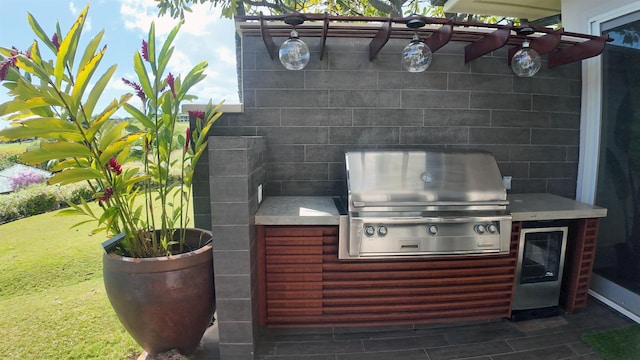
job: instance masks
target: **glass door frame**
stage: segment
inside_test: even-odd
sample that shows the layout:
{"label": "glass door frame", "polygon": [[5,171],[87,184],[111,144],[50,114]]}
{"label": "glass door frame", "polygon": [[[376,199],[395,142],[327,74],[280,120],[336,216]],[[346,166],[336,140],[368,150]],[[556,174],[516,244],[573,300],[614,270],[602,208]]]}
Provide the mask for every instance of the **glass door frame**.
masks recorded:
{"label": "glass door frame", "polygon": [[[602,64],[601,55],[587,60],[583,66],[582,96],[579,167],[576,194],[576,200],[591,204],[594,204],[597,185],[598,162],[600,150],[600,132],[602,116]],[[589,293],[593,296],[636,322],[640,323],[640,296],[594,273],[592,279]],[[589,19],[589,28],[592,35],[601,35],[602,24],[640,10],[640,1],[618,8]]]}

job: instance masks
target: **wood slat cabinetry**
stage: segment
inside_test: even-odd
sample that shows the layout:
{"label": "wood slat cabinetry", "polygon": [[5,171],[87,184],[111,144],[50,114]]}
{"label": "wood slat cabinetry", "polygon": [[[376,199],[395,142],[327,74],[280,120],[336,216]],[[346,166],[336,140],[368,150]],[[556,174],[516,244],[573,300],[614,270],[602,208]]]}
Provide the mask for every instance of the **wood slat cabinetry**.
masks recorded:
{"label": "wood slat cabinetry", "polygon": [[[506,255],[386,260],[337,260],[338,226],[258,226],[258,280],[260,325],[279,327],[380,325],[455,321],[510,317],[521,222],[513,222],[510,254]],[[596,248],[599,218],[573,220],[569,229],[565,267],[559,304],[567,313],[586,307]]]}
{"label": "wood slat cabinetry", "polygon": [[576,310],[584,308],[587,306],[588,293],[595,257],[597,237],[600,219],[598,218],[588,218],[574,221],[569,229],[565,261],[565,267],[560,298],[560,304],[565,311],[570,313]]}
{"label": "wood slat cabinetry", "polygon": [[285,327],[292,326],[336,326],[377,325],[458,321],[506,317],[510,316],[520,227],[518,222],[513,227],[510,254],[498,255],[387,260],[337,260],[338,226],[258,226],[258,262],[260,310],[261,325]]}

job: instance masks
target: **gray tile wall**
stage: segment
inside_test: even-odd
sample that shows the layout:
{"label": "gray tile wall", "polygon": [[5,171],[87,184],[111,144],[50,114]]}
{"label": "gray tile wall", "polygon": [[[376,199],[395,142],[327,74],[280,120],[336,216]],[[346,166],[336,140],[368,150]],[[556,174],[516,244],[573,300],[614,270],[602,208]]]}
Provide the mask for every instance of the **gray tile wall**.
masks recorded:
{"label": "gray tile wall", "polygon": [[[254,359],[254,336],[257,324],[257,285],[256,268],[252,260],[256,257],[254,215],[258,207],[257,186],[265,181],[265,139],[260,137],[219,137],[209,137],[209,151],[208,164],[210,191],[209,219],[214,236],[214,272],[221,359]],[[197,220],[207,215],[200,208]]]}
{"label": "gray tile wall", "polygon": [[312,59],[304,71],[286,71],[277,60],[270,60],[260,37],[244,37],[243,42],[244,114],[224,114],[211,132],[215,135],[257,135],[266,138],[267,177],[264,195],[343,195],[345,187],[343,152],[351,150],[372,148],[385,149],[419,148],[426,149],[484,149],[494,153],[502,173],[513,177],[513,192],[549,192],[574,198],[577,174],[581,75],[579,62],[549,70],[544,63],[543,68],[534,78],[519,78],[513,75],[506,61],[506,49],[501,49],[468,64],[464,63],[464,42],[453,42],[436,52],[431,67],[425,73],[413,74],[401,70],[399,51],[407,41],[391,40],[372,62],[368,60],[368,39],[327,39],[327,52],[319,59],[319,38],[304,39],[312,51]]}
{"label": "gray tile wall", "polygon": [[[412,74],[402,71],[399,54],[407,40],[391,40],[372,62],[368,60],[368,39],[327,39],[327,51],[320,61],[318,38],[304,39],[312,50],[312,59],[304,71],[286,71],[277,60],[270,60],[260,37],[244,37],[242,49],[244,113],[224,114],[211,129],[210,156],[198,164],[194,181],[195,226],[213,229],[215,238],[214,256],[221,355],[223,359],[252,359],[256,319],[253,215],[257,208],[257,184],[264,184],[264,196],[285,195],[343,195],[346,190],[343,152],[362,149],[481,149],[493,152],[503,175],[513,176],[513,192],[549,192],[568,197],[575,197],[579,146],[581,72],[579,62],[549,70],[544,67],[534,78],[517,78],[508,67],[504,48],[469,63],[464,63],[464,42],[452,42],[435,53],[431,68],[424,73]],[[277,45],[284,39],[275,39]]]}

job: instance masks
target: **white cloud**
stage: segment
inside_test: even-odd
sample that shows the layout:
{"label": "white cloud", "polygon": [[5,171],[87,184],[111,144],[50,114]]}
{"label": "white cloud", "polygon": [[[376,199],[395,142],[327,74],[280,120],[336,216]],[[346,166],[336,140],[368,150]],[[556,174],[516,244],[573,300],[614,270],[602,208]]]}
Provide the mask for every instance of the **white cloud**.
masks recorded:
{"label": "white cloud", "polygon": [[90,32],[91,32],[92,28],[92,21],[91,17],[88,16],[85,21],[84,28],[85,31]]}
{"label": "white cloud", "polygon": [[155,29],[157,35],[165,35],[174,27],[177,22],[178,21],[169,17],[165,17],[158,19],[156,16],[157,10],[154,0],[121,0],[120,11],[126,29],[137,30],[144,34],[148,32],[151,22],[155,20]]}
{"label": "white cloud", "polygon": [[[178,21],[169,16],[157,17],[157,9],[155,0],[121,0],[120,12],[125,24],[126,29],[138,30],[146,34],[152,21],[155,21],[156,34],[161,36],[168,34]],[[185,22],[181,29],[181,34],[186,34],[198,36],[210,34],[209,27],[220,19],[221,10],[210,5],[212,4],[198,4],[192,6],[192,12],[185,12]]]}
{"label": "white cloud", "polygon": [[[208,60],[209,66],[205,72],[206,78],[200,83],[191,89],[190,93],[199,97],[194,103],[207,103],[211,98],[213,102],[218,102],[223,99],[227,99],[227,103],[236,103],[238,98],[237,91],[237,79],[235,61],[235,41],[234,34],[235,28],[231,20],[220,18],[221,12],[219,8],[212,7],[211,3],[192,5],[192,12],[185,12],[185,21],[178,35],[174,41],[174,53],[166,71],[184,77],[192,68],[196,64],[203,60]],[[157,38],[156,51],[159,51],[160,44],[178,21],[168,16],[157,18],[157,9],[155,0],[120,0],[120,15],[125,28],[141,37],[145,37],[152,21],[155,21],[155,30]],[[113,89],[118,88],[121,84],[114,84]]]}
{"label": "white cloud", "polygon": [[77,15],[78,11],[78,10],[75,6],[74,2],[72,0],[69,4],[69,8],[71,12],[73,15]]}
{"label": "white cloud", "polygon": [[227,64],[234,65],[236,64],[236,58],[235,49],[232,49],[228,47],[221,47],[217,49],[216,50],[216,54],[218,59],[223,62]]}

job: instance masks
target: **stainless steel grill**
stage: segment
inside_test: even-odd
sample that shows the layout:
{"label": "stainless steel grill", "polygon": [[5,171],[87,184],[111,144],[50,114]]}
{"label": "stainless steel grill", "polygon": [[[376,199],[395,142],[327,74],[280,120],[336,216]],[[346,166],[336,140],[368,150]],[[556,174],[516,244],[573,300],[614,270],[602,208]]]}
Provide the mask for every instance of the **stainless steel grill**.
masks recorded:
{"label": "stainless steel grill", "polygon": [[511,225],[511,216],[506,210],[508,203],[505,190],[499,170],[493,156],[487,152],[363,151],[346,153],[348,197],[348,236],[341,236],[339,244],[339,259],[358,259],[406,256],[439,256],[496,254],[509,252]]}

